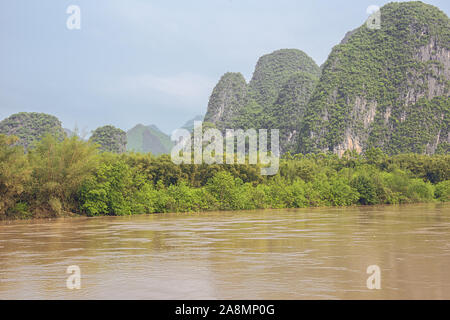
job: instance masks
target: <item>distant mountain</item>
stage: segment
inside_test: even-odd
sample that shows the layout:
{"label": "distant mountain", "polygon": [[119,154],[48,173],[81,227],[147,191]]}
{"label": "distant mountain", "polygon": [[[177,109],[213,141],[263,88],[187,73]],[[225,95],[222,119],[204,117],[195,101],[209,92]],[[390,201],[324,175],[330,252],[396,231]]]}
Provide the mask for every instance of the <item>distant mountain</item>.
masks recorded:
{"label": "distant mountain", "polygon": [[147,126],[140,124],[138,124],[127,132],[127,150],[136,152],[147,153],[149,152],[155,155],[168,154],[172,148],[173,144],[168,135],[163,132],[158,128],[154,125]]}
{"label": "distant mountain", "polygon": [[22,112],[20,113],[14,114],[0,122],[0,134],[13,135],[17,136],[19,139],[18,144],[24,146],[25,149],[30,148],[46,134],[51,134],[62,140],[66,135],[61,125],[61,121],[54,116],[43,113],[29,112]]}
{"label": "distant mountain", "polygon": [[125,153],[126,149],[127,142],[126,133],[122,130],[110,125],[106,125],[108,126],[103,126],[98,128],[93,132],[91,137],[90,137],[89,141],[100,145],[100,150],[103,151],[117,153]]}
{"label": "distant mountain", "polygon": [[199,115],[198,115],[193,118],[187,121],[182,127],[183,129],[187,129],[188,131],[192,131],[194,128],[194,122],[197,121],[203,121],[204,117],[205,116]]}

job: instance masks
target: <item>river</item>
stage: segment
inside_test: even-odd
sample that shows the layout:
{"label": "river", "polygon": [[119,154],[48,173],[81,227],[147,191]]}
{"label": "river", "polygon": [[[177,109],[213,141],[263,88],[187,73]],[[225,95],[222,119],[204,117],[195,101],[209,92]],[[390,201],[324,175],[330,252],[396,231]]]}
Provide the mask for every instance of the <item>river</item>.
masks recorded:
{"label": "river", "polygon": [[[0,299],[429,299],[450,299],[450,203],[394,206],[261,210],[238,212],[217,212],[186,214],[161,214],[124,217],[67,218],[60,219],[0,222]],[[66,272],[68,266],[79,266],[81,289],[67,289],[66,281],[69,276]],[[379,266],[381,289],[368,289],[366,283],[368,277],[367,266]]]}

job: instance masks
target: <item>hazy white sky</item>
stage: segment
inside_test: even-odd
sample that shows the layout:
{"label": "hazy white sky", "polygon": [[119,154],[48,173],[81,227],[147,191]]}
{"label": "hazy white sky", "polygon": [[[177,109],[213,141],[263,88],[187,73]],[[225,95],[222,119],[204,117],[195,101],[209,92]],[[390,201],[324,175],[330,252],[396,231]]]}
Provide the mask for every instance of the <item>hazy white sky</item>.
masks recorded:
{"label": "hazy white sky", "polygon": [[[229,71],[242,73],[249,80],[259,56],[281,48],[298,48],[310,55],[319,65],[324,62],[332,47],[341,41],[346,32],[360,26],[367,18],[366,8],[370,5],[383,5],[389,1],[349,1],[229,0],[177,1],[113,0],[2,0],[0,6],[0,120],[19,111],[46,112],[57,116],[65,127],[92,130],[101,125],[111,124],[126,130],[139,123],[156,125],[168,133],[196,115],[205,113],[209,96],[212,89],[222,74]],[[66,25],[68,5],[78,5],[81,10],[81,30],[67,30]],[[449,14],[450,1],[446,0],[427,1]]]}

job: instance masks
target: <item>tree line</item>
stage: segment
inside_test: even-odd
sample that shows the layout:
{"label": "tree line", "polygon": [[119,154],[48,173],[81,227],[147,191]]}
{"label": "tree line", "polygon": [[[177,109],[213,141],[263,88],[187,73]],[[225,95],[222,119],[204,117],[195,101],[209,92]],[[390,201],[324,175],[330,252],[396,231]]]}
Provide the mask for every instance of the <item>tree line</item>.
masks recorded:
{"label": "tree line", "polygon": [[446,154],[429,156],[417,154],[386,155],[379,149],[370,149],[362,155],[349,151],[341,158],[333,154],[285,154],[281,160],[279,172],[273,176],[261,176],[259,165],[239,164],[174,164],[168,155],[154,156],[150,154],[130,153],[118,154],[99,151],[98,145],[84,141],[75,136],[63,139],[47,135],[26,153],[14,136],[0,135],[0,219],[54,217],[65,215],[124,215],[169,212],[193,212],[215,210],[240,210],[266,208],[293,208],[317,206],[340,206],[408,203],[450,200],[450,156]]}

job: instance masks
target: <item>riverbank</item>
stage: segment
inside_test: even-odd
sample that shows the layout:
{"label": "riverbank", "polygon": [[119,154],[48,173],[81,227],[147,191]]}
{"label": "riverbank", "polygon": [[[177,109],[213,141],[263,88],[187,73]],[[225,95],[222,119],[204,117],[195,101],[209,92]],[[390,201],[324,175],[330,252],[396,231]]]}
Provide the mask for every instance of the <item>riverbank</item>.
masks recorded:
{"label": "riverbank", "polygon": [[410,203],[396,204],[385,204],[363,205],[339,206],[324,206],[293,208],[271,208],[259,209],[214,211],[180,212],[148,213],[143,213],[128,215],[103,215],[91,216],[74,213],[70,213],[65,215],[24,218],[17,217],[0,220],[0,225],[7,225],[11,223],[41,223],[63,221],[86,221],[107,218],[143,218],[154,215],[161,216],[167,215],[194,216],[222,215],[227,215],[239,212],[249,214],[256,212],[275,215],[281,211],[288,211],[286,212],[302,210],[300,212],[319,212],[325,210],[335,210],[352,212],[356,210],[371,212],[379,210],[384,210],[397,211],[412,208],[416,209],[420,207],[427,208],[445,208],[450,206],[450,201],[446,202],[440,201],[433,201],[429,202]]}
{"label": "riverbank", "polygon": [[197,212],[223,210],[241,210],[275,208],[292,208],[417,203],[439,201],[450,201],[450,155],[435,155],[431,156],[412,154],[388,156],[377,149],[367,151],[363,156],[349,151],[340,158],[332,154],[285,155],[280,161],[279,173],[272,176],[261,176],[258,165],[241,164],[227,165],[187,164],[175,165],[167,154],[155,158],[150,154],[121,154],[99,153],[96,147],[75,137],[61,141],[49,136],[45,138],[27,154],[7,137],[0,137],[0,188],[2,195],[0,202],[0,219],[39,218],[78,215],[94,216],[105,215],[124,215],[172,212]]}

